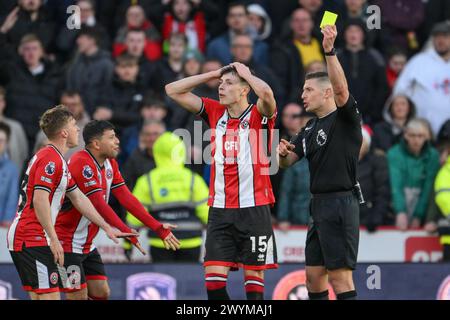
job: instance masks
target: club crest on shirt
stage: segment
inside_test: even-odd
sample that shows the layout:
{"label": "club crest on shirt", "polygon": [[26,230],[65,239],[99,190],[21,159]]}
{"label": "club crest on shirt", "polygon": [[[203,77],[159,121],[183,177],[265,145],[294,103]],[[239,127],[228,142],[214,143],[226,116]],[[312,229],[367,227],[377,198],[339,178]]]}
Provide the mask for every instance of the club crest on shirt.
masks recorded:
{"label": "club crest on shirt", "polygon": [[54,162],[50,162],[46,165],[45,169],[45,173],[48,175],[53,175],[55,173],[55,169],[56,167]]}
{"label": "club crest on shirt", "polygon": [[87,179],[91,179],[93,177],[94,173],[92,169],[89,165],[85,165],[83,168],[82,173],[83,177]]}
{"label": "club crest on shirt", "polygon": [[106,175],[107,179],[112,179],[113,175],[112,171],[109,167],[106,171]]}
{"label": "club crest on shirt", "polygon": [[247,129],[249,126],[249,122],[246,120],[245,120],[241,122],[241,128],[243,129]]}
{"label": "club crest on shirt", "polygon": [[320,129],[318,132],[316,140],[318,145],[321,146],[322,146],[326,143],[327,139],[327,135],[326,134],[323,130],[324,129]]}

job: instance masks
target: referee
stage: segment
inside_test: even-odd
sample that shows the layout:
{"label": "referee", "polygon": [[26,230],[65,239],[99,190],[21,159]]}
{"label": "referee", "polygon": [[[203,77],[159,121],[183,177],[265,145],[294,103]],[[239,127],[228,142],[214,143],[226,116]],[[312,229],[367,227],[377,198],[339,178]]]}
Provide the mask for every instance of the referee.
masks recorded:
{"label": "referee", "polygon": [[282,139],[278,148],[279,163],[282,168],[289,167],[304,156],[309,160],[311,179],[311,192],[313,196],[310,209],[312,219],[308,229],[305,252],[306,262],[307,287],[310,299],[328,300],[328,280],[340,300],[357,298],[352,276],[352,272],[356,265],[359,239],[359,202],[363,201],[356,178],[356,172],[359,151],[362,141],[361,118],[354,99],[350,94],[344,72],[335,54],[334,44],[337,34],[336,26],[326,26],[322,29],[323,37],[323,48],[325,52],[328,74],[324,72],[306,74],[302,95],[305,111],[314,113],[316,117],[308,122],[304,129],[289,142]]}

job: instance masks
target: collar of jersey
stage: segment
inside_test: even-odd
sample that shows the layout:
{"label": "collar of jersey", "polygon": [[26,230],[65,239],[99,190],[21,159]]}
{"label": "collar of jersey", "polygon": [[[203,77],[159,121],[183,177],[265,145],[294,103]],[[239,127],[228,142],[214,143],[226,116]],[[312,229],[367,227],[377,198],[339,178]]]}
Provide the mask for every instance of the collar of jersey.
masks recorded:
{"label": "collar of jersey", "polygon": [[336,109],[323,116],[319,118],[318,116],[319,121],[320,120],[324,119],[335,112],[336,110],[337,112],[337,107]]}
{"label": "collar of jersey", "polygon": [[96,159],[88,149],[87,148],[84,150],[88,153],[95,163],[99,170],[102,170],[103,168],[103,166],[100,166],[100,165],[97,161]]}
{"label": "collar of jersey", "polygon": [[243,113],[238,117],[232,117],[228,112],[228,108],[227,110],[227,114],[229,119],[237,119],[241,120],[245,118],[251,110],[253,106],[254,105],[250,103]]}
{"label": "collar of jersey", "polygon": [[52,144],[48,144],[48,146],[52,147],[64,160],[64,158],[62,154],[58,149],[57,147]]}

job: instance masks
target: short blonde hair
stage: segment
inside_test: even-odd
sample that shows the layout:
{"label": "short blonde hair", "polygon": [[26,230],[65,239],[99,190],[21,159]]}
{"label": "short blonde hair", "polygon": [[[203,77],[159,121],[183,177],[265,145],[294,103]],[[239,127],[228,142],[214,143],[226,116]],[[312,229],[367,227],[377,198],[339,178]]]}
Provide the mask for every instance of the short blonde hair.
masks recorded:
{"label": "short blonde hair", "polygon": [[59,131],[63,129],[71,119],[75,119],[74,118],[73,114],[69,111],[67,107],[63,105],[59,105],[48,110],[41,116],[39,124],[41,128],[49,140],[55,138]]}

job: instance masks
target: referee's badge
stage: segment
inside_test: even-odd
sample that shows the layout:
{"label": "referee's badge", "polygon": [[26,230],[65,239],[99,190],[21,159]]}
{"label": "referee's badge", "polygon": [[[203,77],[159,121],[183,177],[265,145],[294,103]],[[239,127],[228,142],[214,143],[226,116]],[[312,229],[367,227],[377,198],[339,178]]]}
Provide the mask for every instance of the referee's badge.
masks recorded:
{"label": "referee's badge", "polygon": [[320,129],[318,132],[316,140],[318,145],[321,146],[322,146],[326,143],[327,139],[327,135],[326,134],[323,130],[324,129]]}

